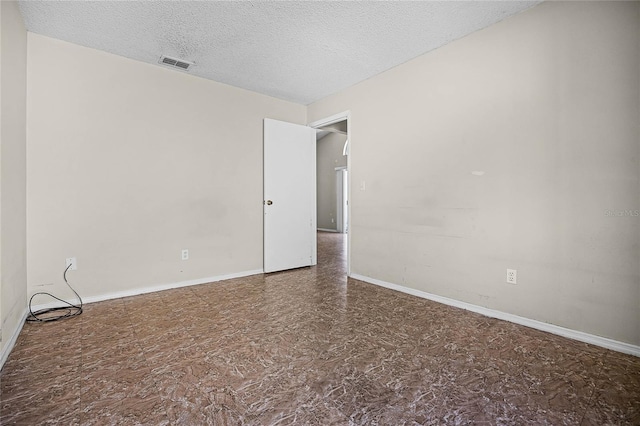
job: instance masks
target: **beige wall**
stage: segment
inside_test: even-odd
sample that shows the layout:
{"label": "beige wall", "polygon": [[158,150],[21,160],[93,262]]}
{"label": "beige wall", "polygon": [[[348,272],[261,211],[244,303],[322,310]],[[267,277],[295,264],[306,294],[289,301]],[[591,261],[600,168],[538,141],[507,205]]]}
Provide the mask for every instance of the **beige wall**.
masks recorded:
{"label": "beige wall", "polygon": [[2,329],[0,347],[0,355],[4,352],[5,346],[21,325],[26,306],[26,132],[26,68],[27,34],[16,2],[3,0],[0,4],[0,313]]}
{"label": "beige wall", "polygon": [[[265,117],[303,124],[307,121],[305,107],[166,69],[29,33],[28,67],[28,288],[30,294],[40,289],[39,285],[54,283],[45,289],[64,297],[70,296],[61,279],[66,257],[77,257],[78,270],[70,273],[70,280],[81,294],[88,297],[228,274],[262,269],[262,130]],[[180,249],[190,249],[190,261],[180,261]]]}
{"label": "beige wall", "polygon": [[330,133],[317,142],[317,228],[337,230],[337,204],[336,181],[336,167],[346,167],[347,163],[347,157],[343,155],[343,149],[347,136],[339,133]]}
{"label": "beige wall", "polygon": [[[309,122],[346,110],[351,110],[352,233],[351,268],[358,274],[509,313],[629,343],[640,344],[640,217],[607,216],[607,211],[640,210],[640,137],[639,126],[640,76],[639,2],[549,2],[467,37],[309,106]],[[518,269],[518,285],[505,284],[506,268]],[[360,191],[360,181],[366,181],[366,191]]]}

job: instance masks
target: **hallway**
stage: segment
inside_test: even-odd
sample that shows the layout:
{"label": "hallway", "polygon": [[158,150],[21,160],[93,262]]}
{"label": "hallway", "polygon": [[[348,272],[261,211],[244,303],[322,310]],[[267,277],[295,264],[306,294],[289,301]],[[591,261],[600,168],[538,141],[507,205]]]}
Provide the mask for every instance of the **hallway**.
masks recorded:
{"label": "hallway", "polygon": [[319,232],[318,266],[265,275],[260,275],[90,304],[81,316],[56,323],[26,324],[0,376],[0,423],[4,425],[77,424],[174,424],[178,425],[225,424],[320,424],[324,425],[371,424],[640,424],[640,359],[353,280],[346,280],[345,235]]}

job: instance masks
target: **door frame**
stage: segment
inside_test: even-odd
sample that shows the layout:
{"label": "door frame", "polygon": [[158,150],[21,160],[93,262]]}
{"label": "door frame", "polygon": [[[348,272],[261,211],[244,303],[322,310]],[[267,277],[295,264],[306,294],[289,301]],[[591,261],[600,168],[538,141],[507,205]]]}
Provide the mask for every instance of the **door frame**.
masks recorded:
{"label": "door frame", "polygon": [[[347,110],[322,119],[314,121],[308,124],[308,126],[315,129],[337,123],[343,121],[347,120],[347,136],[348,144],[347,153],[348,151],[346,169],[351,178],[351,149],[352,145],[351,130],[351,110]],[[347,276],[351,276],[351,237],[353,233],[353,229],[351,224],[352,216],[352,207],[351,197],[352,193],[351,188],[353,179],[349,178],[348,181],[348,191],[347,198],[349,201],[347,208],[347,227],[348,231],[347,236]]]}
{"label": "door frame", "polygon": [[[346,166],[335,167],[336,177],[336,228],[339,233],[346,233],[344,229],[348,229],[345,223],[345,214],[348,222],[348,211],[344,211],[348,208],[348,203],[345,203],[345,198],[348,199],[348,192],[345,187],[345,178],[348,173]],[[346,183],[348,184],[348,177]]]}

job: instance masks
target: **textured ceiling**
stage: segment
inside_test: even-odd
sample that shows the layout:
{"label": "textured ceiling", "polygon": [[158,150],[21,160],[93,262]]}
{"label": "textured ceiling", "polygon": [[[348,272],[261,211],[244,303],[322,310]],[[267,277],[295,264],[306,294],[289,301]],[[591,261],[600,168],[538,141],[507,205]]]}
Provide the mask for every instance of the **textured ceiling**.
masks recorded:
{"label": "textured ceiling", "polygon": [[98,1],[21,1],[20,6],[27,29],[32,32],[154,64],[162,54],[196,63],[188,73],[205,78],[306,105],[343,89],[535,5],[540,1],[467,1],[355,2],[351,1],[249,2],[132,1],[124,2]]}

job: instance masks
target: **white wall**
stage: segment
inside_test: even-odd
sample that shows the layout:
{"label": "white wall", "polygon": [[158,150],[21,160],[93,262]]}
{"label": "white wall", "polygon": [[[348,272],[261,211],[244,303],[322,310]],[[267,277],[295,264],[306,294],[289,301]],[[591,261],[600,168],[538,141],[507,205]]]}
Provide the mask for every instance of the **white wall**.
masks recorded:
{"label": "white wall", "polygon": [[347,163],[347,157],[343,155],[343,149],[347,136],[339,133],[330,133],[317,142],[317,228],[326,229],[337,230],[337,205],[336,182],[336,167],[346,167]]}
{"label": "white wall", "polygon": [[[640,82],[639,2],[548,2],[486,29],[473,34],[309,106],[309,122],[346,110],[351,110],[351,265],[353,273],[556,325],[638,345],[640,341],[640,217],[615,217],[606,211],[640,210]],[[518,285],[505,284],[506,268],[518,269]],[[359,190],[361,181],[366,181],[366,191]]]}
{"label": "white wall", "polygon": [[[34,34],[28,33],[28,141],[27,156],[28,289],[30,294],[53,282],[46,290],[67,297],[71,295],[61,280],[66,258],[76,256],[79,270],[70,273],[69,279],[83,297],[96,297],[153,286],[262,269],[262,130],[265,117],[302,124],[306,122],[306,107],[166,69]],[[190,250],[190,260],[181,262],[180,253],[182,248]]]}
{"label": "white wall", "polygon": [[0,6],[0,316],[1,320],[0,367],[13,338],[21,325],[26,306],[26,123],[26,68],[27,34],[16,1],[1,1]]}

